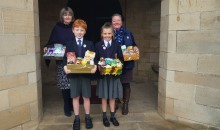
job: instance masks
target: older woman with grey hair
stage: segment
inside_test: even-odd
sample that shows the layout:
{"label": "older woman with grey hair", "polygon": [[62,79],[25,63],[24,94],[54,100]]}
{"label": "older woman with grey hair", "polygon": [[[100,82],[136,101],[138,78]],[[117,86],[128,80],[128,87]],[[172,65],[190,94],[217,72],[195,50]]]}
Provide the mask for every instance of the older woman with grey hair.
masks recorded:
{"label": "older woman with grey hair", "polygon": [[[44,47],[44,52],[46,52],[48,47],[53,47],[55,43],[58,43],[64,45],[66,44],[66,42],[70,41],[75,38],[72,32],[72,25],[74,18],[74,14],[71,8],[67,7],[65,7],[61,9],[60,14],[59,20],[53,28],[48,42]],[[73,114],[71,112],[73,108],[72,104],[72,100],[70,97],[69,81],[67,78],[67,76],[63,69],[63,60],[56,60],[57,76],[57,85],[59,89],[61,89],[64,102],[64,114],[69,117],[70,116]]]}

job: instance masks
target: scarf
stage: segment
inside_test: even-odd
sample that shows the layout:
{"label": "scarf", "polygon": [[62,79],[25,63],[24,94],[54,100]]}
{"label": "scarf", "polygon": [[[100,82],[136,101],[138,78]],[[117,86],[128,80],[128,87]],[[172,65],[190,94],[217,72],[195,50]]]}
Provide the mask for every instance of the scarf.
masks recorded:
{"label": "scarf", "polygon": [[124,29],[123,25],[119,30],[115,30],[115,38],[116,42],[117,42],[121,45],[123,45],[123,41],[124,43],[123,39]]}

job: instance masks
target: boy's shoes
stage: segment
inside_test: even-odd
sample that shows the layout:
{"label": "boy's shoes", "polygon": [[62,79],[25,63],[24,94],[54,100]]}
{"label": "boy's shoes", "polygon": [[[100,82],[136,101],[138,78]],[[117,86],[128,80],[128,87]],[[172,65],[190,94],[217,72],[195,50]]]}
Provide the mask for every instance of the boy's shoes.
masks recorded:
{"label": "boy's shoes", "polygon": [[119,123],[115,117],[111,118],[110,119],[110,120],[113,124],[115,126],[119,126]]}
{"label": "boy's shoes", "polygon": [[103,124],[105,127],[109,127],[110,125],[110,124],[107,118],[103,118]]}
{"label": "boy's shoes", "polygon": [[73,130],[80,130],[80,119],[75,119],[74,122],[73,126]]}
{"label": "boy's shoes", "polygon": [[89,129],[93,128],[93,125],[91,117],[87,117],[85,118],[86,128]]}

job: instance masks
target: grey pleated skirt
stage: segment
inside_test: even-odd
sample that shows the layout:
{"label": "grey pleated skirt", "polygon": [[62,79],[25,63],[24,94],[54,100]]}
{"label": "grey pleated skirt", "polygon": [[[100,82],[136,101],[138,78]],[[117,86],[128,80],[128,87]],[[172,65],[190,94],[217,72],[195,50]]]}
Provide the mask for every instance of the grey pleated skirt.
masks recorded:
{"label": "grey pleated skirt", "polygon": [[120,81],[120,78],[115,78],[111,76],[106,76],[103,78],[98,80],[97,85],[96,91],[96,95],[100,98],[113,99],[117,98],[121,98],[122,96],[122,85]]}
{"label": "grey pleated skirt", "polygon": [[91,97],[91,79],[89,77],[85,77],[81,75],[80,75],[76,77],[71,77],[69,81],[70,81],[70,88],[69,86],[71,95],[72,98],[77,97],[81,95],[84,97],[89,98]]}

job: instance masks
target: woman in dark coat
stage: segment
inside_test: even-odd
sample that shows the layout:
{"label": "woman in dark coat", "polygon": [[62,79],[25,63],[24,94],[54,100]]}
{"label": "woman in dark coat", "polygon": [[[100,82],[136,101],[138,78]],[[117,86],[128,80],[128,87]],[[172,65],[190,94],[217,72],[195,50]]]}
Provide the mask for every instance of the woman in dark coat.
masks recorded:
{"label": "woman in dark coat", "polygon": [[[139,51],[136,44],[135,43],[134,38],[131,32],[125,29],[122,25],[122,16],[119,14],[113,14],[112,19],[112,25],[114,29],[115,33],[115,39],[120,46],[125,45],[127,46],[125,47],[132,46],[133,46],[134,50],[135,50]],[[131,89],[130,88],[130,82],[132,81],[133,77],[133,71],[132,71],[134,67],[134,62],[133,60],[131,61],[125,61],[123,67],[123,73],[121,79],[122,84],[123,88],[123,104],[122,113],[123,115],[127,115],[128,113],[128,104],[129,102]]]}
{"label": "woman in dark coat", "polygon": [[[62,8],[60,12],[60,18],[59,22],[57,22],[52,31],[48,42],[44,47],[44,52],[46,52],[48,47],[52,47],[57,43],[65,45],[66,43],[67,42],[72,40],[73,38],[74,40],[74,36],[72,32],[72,23],[74,19],[74,15],[72,9],[68,7],[64,7],[66,8]],[[72,100],[70,97],[70,95],[69,82],[63,69],[63,61],[61,60],[56,60],[57,76],[57,85],[59,89],[61,89],[64,102],[64,112],[67,117],[71,116],[72,106]]]}

